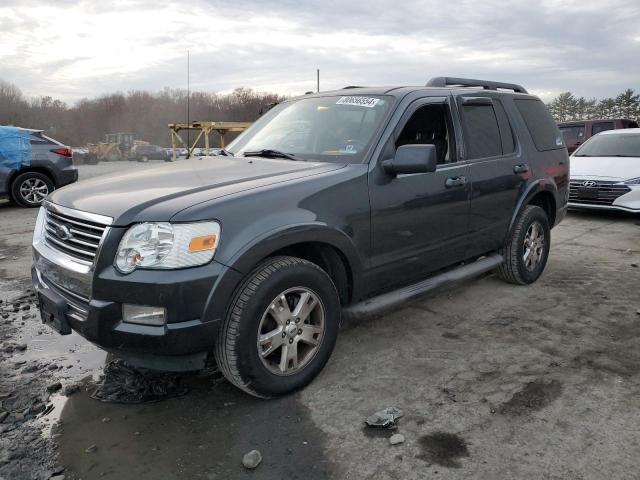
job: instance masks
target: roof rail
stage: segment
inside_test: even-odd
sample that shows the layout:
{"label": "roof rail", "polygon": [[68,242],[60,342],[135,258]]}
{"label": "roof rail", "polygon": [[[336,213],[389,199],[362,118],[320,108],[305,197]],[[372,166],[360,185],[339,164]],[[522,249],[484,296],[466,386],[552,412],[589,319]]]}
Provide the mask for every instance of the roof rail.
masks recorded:
{"label": "roof rail", "polygon": [[343,87],[343,89],[348,89],[361,88],[365,88],[361,86],[351,85],[349,86]]}
{"label": "roof rail", "polygon": [[481,87],[488,90],[507,89],[512,90],[517,93],[521,93],[528,94],[527,90],[523,87],[517,84],[482,80],[451,77],[434,77],[427,82],[426,86],[431,87],[444,87],[451,86],[474,87]]}

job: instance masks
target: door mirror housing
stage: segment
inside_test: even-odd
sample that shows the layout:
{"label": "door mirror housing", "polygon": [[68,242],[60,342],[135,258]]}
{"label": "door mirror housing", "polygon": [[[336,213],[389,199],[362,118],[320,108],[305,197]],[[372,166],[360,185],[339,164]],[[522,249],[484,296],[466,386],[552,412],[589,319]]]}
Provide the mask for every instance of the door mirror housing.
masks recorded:
{"label": "door mirror housing", "polygon": [[397,150],[394,158],[382,162],[383,169],[390,175],[424,173],[436,171],[437,165],[436,146],[429,144],[415,144],[411,145],[402,145]]}

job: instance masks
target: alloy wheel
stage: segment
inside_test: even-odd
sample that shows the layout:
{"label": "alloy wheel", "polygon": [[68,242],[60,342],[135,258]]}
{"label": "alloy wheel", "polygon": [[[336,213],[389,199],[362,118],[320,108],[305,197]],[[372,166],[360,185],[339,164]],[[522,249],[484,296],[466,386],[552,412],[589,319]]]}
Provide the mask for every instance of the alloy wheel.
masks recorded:
{"label": "alloy wheel", "polygon": [[43,180],[38,178],[29,178],[24,180],[20,186],[19,191],[22,198],[27,202],[35,204],[39,204],[46,198],[49,193],[49,188]]}
{"label": "alloy wheel", "polygon": [[264,366],[272,373],[279,375],[289,375],[295,373],[305,367],[315,356],[322,342],[325,329],[325,309],[318,295],[307,287],[294,287],[283,292],[271,301],[261,319],[258,330],[257,348],[259,356]]}
{"label": "alloy wheel", "polygon": [[525,235],[524,241],[523,260],[524,265],[527,270],[532,271],[539,265],[543,258],[545,246],[545,237],[542,225],[535,220],[529,227]]}

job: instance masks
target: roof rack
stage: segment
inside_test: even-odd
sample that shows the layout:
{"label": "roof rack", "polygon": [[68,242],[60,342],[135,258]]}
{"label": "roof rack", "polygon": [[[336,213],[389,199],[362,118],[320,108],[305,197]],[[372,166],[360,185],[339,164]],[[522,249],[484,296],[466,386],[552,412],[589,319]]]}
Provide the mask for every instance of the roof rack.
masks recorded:
{"label": "roof rack", "polygon": [[426,86],[431,87],[446,87],[451,86],[474,87],[481,87],[484,89],[490,90],[505,89],[512,90],[517,93],[521,93],[528,94],[527,90],[523,87],[517,84],[482,80],[451,77],[434,77],[427,82]]}
{"label": "roof rack", "polygon": [[361,86],[352,85],[348,85],[350,86],[343,87],[343,89],[350,89],[361,88],[365,88]]}

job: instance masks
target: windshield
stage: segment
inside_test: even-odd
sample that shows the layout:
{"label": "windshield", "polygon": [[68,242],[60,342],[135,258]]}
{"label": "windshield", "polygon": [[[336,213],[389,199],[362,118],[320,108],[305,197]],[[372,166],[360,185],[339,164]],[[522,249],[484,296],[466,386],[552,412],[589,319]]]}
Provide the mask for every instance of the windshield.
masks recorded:
{"label": "windshield", "polygon": [[237,156],[247,152],[258,152],[262,150],[276,150],[302,159],[334,162],[361,163],[372,141],[374,136],[391,104],[391,97],[354,95],[307,98],[281,104],[272,109],[228,146],[227,151]]}
{"label": "windshield", "polygon": [[622,157],[640,157],[640,134],[622,133],[624,134],[614,134],[598,135],[593,137],[583,144],[574,154],[574,156],[613,157],[617,156]]}

